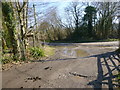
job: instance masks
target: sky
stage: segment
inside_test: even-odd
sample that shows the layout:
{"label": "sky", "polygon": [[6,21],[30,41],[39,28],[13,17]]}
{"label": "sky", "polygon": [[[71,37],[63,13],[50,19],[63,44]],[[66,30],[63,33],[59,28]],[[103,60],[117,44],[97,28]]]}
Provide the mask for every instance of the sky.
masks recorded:
{"label": "sky", "polygon": [[[34,3],[36,6],[35,6],[36,7],[36,12],[41,12],[42,11],[42,13],[50,12],[48,11],[49,8],[53,6],[53,7],[56,7],[57,8],[56,11],[57,11],[58,16],[60,16],[63,22],[64,21],[65,22],[65,18],[66,18],[66,12],[65,12],[65,9],[71,2],[61,2],[61,1],[58,1],[58,2],[47,2],[51,4],[48,4],[49,5],[43,6],[43,5],[40,5],[40,3],[43,3],[43,2],[32,2],[30,4],[32,6]],[[40,18],[42,16],[42,14],[39,15]],[[45,2],[45,3],[47,3]],[[44,15],[44,14],[43,15]]]}
{"label": "sky", "polygon": [[[38,21],[42,20],[43,16],[46,17],[45,14],[46,13],[50,11],[48,10],[52,7],[56,7],[56,11],[59,17],[60,16],[63,20],[65,17],[65,15],[64,8],[68,6],[67,5],[70,3],[68,2],[49,2],[49,4],[43,5],[41,5],[41,2],[30,2],[29,5],[31,7],[33,7],[33,4],[35,4],[35,8],[37,13],[43,12],[42,13],[38,15],[37,19]],[[43,3],[43,2],[42,1],[42,3]],[[45,1],[45,3],[46,3],[46,2]],[[33,22],[34,22],[34,21],[33,20]]]}
{"label": "sky", "polygon": [[[44,2],[31,2],[29,3],[31,7],[34,3],[35,4],[36,10],[36,12],[40,12],[38,13],[42,12],[42,14],[39,14],[37,18],[37,22],[38,21],[42,20],[43,16],[45,17],[45,13],[48,12],[49,12],[49,8],[51,8],[53,6],[57,8],[57,12],[60,17],[61,17],[63,22],[65,22],[65,17],[66,19],[65,12],[65,7],[67,7],[68,6],[70,2],[63,2],[60,1],[56,2],[48,2],[48,4],[42,5],[40,4]],[[116,17],[115,20],[112,22],[118,23],[118,19]],[[45,1],[45,3],[46,3],[46,2]],[[34,22],[34,21],[33,20],[33,22]]]}

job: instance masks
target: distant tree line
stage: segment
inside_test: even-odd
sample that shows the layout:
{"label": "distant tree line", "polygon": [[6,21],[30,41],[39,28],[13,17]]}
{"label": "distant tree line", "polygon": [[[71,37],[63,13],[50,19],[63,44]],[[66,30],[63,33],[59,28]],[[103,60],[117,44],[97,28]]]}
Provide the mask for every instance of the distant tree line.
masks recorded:
{"label": "distant tree line", "polygon": [[[60,16],[57,14],[56,10],[51,10],[51,13],[48,14],[44,20],[40,23],[39,22],[38,28],[41,33],[44,33],[44,39],[52,41],[56,40],[60,41],[58,40],[89,40],[87,39],[95,40],[112,39],[117,39],[118,37],[117,33],[118,27],[119,26],[118,23],[115,23],[117,18],[117,13],[119,5],[119,3],[117,2],[95,2],[90,5],[89,5],[86,3],[71,2],[65,9],[66,15],[66,23],[62,21]],[[84,5],[84,9],[83,7]],[[43,39],[42,37],[41,39]]]}

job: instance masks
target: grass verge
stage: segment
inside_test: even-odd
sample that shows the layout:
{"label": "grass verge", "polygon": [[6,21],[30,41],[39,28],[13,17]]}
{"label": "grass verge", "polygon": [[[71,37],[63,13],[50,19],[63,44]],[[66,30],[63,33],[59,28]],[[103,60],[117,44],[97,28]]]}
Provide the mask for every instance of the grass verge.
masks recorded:
{"label": "grass verge", "polygon": [[28,49],[28,51],[27,56],[29,60],[38,60],[45,59],[45,57],[48,57],[54,55],[55,49],[52,47],[46,45],[43,47],[32,47]]}
{"label": "grass verge", "polygon": [[30,60],[38,60],[45,59],[47,57],[54,55],[55,51],[55,48],[49,46],[45,46],[43,47],[34,47],[36,48],[31,47],[27,49],[26,48],[26,53],[25,57],[26,55],[26,60],[24,61],[17,59],[15,62],[13,59],[13,55],[10,53],[8,53],[2,54],[2,59],[1,57],[0,61],[2,64],[2,66],[5,66],[6,63],[6,65],[9,64],[15,64],[24,63],[28,63],[32,61]]}
{"label": "grass verge", "polygon": [[118,53],[120,53],[120,48],[115,51]]}

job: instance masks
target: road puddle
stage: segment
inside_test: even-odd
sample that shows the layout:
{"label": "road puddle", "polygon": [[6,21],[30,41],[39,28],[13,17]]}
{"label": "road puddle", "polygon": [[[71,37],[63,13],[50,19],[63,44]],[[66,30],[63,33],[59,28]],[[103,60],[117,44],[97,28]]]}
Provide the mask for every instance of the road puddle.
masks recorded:
{"label": "road puddle", "polygon": [[53,47],[58,49],[63,55],[77,58],[78,57],[84,57],[89,55],[87,52],[81,49],[79,49],[75,46],[53,46]]}
{"label": "road puddle", "polygon": [[78,49],[75,50],[77,57],[84,57],[89,55],[86,51]]}

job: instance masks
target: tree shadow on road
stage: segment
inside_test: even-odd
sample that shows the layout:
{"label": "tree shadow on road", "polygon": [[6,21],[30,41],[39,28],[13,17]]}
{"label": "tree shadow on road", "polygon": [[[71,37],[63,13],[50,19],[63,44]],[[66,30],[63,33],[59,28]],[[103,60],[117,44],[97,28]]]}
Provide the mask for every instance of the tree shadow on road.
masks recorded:
{"label": "tree shadow on road", "polygon": [[[120,65],[117,64],[120,63],[120,54],[119,54],[115,52],[108,52],[106,53],[101,54],[90,56],[91,57],[97,57],[97,64],[98,72],[97,79],[88,83],[88,85],[92,85],[95,90],[99,88],[99,89],[103,89],[102,88],[103,85],[107,85],[109,87],[107,88],[114,89],[112,88],[116,87],[120,86],[120,85],[114,82],[113,79],[116,80],[114,79],[118,76],[114,74],[115,71],[119,71],[120,73]],[[107,73],[105,72],[104,74],[104,69],[107,69]]]}
{"label": "tree shadow on road", "polygon": [[[72,60],[78,60],[86,58],[95,57],[97,58],[97,62],[98,74],[96,80],[89,82],[88,81],[88,85],[92,85],[95,90],[98,89],[102,89],[104,84],[105,85],[111,90],[115,87],[120,87],[120,86],[115,80],[115,78],[118,76],[113,72],[120,72],[120,65],[117,63],[120,63],[120,54],[116,52],[108,52],[106,53],[100,54],[89,56],[77,58],[70,58],[58,59],[52,60],[54,59],[50,60],[40,60],[37,62],[44,62],[53,61],[57,61]],[[92,66],[91,67],[92,69]]]}

